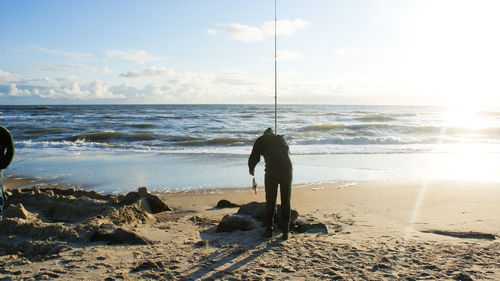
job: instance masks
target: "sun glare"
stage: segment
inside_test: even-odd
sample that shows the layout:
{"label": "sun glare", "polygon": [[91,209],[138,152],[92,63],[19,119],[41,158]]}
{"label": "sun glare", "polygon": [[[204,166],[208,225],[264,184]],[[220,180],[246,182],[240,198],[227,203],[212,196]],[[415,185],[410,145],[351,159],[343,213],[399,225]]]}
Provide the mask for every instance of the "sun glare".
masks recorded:
{"label": "sun glare", "polygon": [[490,1],[486,0],[474,1],[443,1],[419,1],[418,6],[409,20],[409,27],[405,32],[407,37],[408,49],[404,59],[403,66],[421,92],[432,93],[433,102],[454,106],[462,106],[466,105],[482,106],[494,103],[499,101],[497,94],[500,88],[497,82],[498,68],[500,61],[500,37],[495,35],[500,24],[500,18],[496,15],[500,8],[500,1]]}
{"label": "sun glare", "polygon": [[481,115],[481,111],[473,107],[469,108],[457,109],[452,109],[444,111],[443,113],[444,127],[458,127],[472,129],[479,129],[488,127],[491,125],[488,119]]}

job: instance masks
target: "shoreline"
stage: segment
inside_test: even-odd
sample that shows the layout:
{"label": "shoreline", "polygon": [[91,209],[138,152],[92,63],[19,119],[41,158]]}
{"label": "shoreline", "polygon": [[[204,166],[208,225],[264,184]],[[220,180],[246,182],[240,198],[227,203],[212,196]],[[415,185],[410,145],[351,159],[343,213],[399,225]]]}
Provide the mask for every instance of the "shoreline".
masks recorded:
{"label": "shoreline", "polygon": [[[218,200],[225,199],[238,205],[265,201],[265,191],[260,187],[256,196],[250,188],[218,189],[196,192],[155,192],[176,213],[172,219],[121,225],[120,227],[153,241],[150,245],[130,245],[116,246],[92,242],[65,244],[68,248],[52,258],[33,262],[19,254],[0,255],[0,265],[5,268],[0,277],[6,277],[15,273],[21,278],[42,278],[39,276],[56,276],[62,280],[108,279],[229,280],[237,279],[254,280],[302,280],[403,279],[407,280],[432,279],[500,279],[500,222],[496,216],[500,211],[500,184],[495,182],[436,180],[407,180],[403,181],[363,182],[348,184],[339,182],[293,186],[292,209],[297,210],[300,221],[325,224],[328,228],[328,234],[314,233],[293,233],[288,240],[282,241],[278,232],[271,240],[263,237],[263,226],[249,231],[216,232],[217,225],[224,216],[236,213],[238,208],[215,209]],[[57,239],[50,239],[45,242],[62,243]],[[21,179],[9,184],[25,184]]]}

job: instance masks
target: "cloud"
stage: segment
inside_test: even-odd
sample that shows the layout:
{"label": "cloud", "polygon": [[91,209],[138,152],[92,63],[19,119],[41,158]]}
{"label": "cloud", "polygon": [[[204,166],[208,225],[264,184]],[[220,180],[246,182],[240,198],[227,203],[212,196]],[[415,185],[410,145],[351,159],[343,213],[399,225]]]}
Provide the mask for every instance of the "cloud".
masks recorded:
{"label": "cloud", "polygon": [[72,64],[52,63],[47,63],[49,64],[44,64],[38,65],[38,71],[47,72],[57,72],[61,71],[66,72],[72,72],[76,71],[83,70],[91,69],[92,67],[82,64]]}
{"label": "cloud", "polygon": [[262,30],[256,27],[252,27],[247,25],[235,23],[231,23],[227,24],[217,24],[218,30],[210,29],[206,32],[209,34],[214,35],[221,33],[226,35],[234,39],[239,41],[250,42],[254,42],[263,40],[264,36]]}
{"label": "cloud", "polygon": [[31,96],[31,92],[28,90],[27,89],[21,90],[16,87],[16,84],[11,84],[10,83],[8,92],[6,94],[10,96],[18,97],[23,96]]}
{"label": "cloud", "polygon": [[61,98],[75,100],[104,99],[114,99],[125,98],[125,96],[113,93],[108,89],[112,86],[108,83],[100,81],[86,81],[72,77],[68,78],[21,80],[16,83],[12,83],[8,84],[8,87],[0,87],[0,89],[8,88],[5,90],[0,90],[0,92],[3,96],[20,97],[33,97],[57,99]]}
{"label": "cloud", "polygon": [[[264,40],[266,36],[274,36],[274,21],[267,21],[260,27],[255,27],[237,23],[217,24],[217,29],[208,29],[206,33],[213,36],[223,34],[235,40],[247,42],[255,42]],[[303,19],[287,20],[286,19],[277,21],[276,32],[277,35],[294,36],[298,30],[302,29],[311,24]]]}
{"label": "cloud", "polygon": [[106,51],[107,58],[134,62],[136,63],[143,64],[149,62],[161,60],[165,60],[166,58],[165,57],[157,56],[150,54],[146,51],[140,50],[130,49],[125,51],[121,50],[110,50]]}
{"label": "cloud", "polygon": [[7,72],[0,70],[0,82],[7,82],[14,81],[18,79],[17,76],[14,75],[8,72]]}
{"label": "cloud", "polygon": [[[31,49],[34,50],[44,52],[53,55],[58,56],[62,56],[71,58],[76,59],[83,59],[92,57],[92,55],[90,54],[78,52],[70,52],[58,50],[48,49],[43,47],[37,46],[32,46]],[[17,51],[21,51],[18,48]]]}
{"label": "cloud", "polygon": [[249,74],[245,72],[237,71],[230,71],[226,71],[220,72],[213,75],[212,82],[218,84],[225,84],[235,86],[241,86],[256,85],[263,82],[262,80]]}
{"label": "cloud", "polygon": [[112,74],[112,72],[108,67],[104,67],[104,68],[98,71],[99,73],[104,74]]}
{"label": "cloud", "polygon": [[[276,26],[276,34],[279,35],[294,36],[298,30],[302,29],[310,25],[310,23],[304,20],[300,19],[296,19],[292,21],[286,19],[277,21]],[[262,29],[263,33],[267,36],[274,36],[274,21],[268,21],[263,24]]]}
{"label": "cloud", "polygon": [[121,73],[120,75],[121,77],[132,78],[150,77],[159,76],[166,76],[174,74],[174,71],[164,68],[166,67],[160,66],[153,66],[151,67],[146,69],[140,72],[136,71],[132,71],[125,73]]}
{"label": "cloud", "polygon": [[208,29],[207,32],[208,35],[217,35],[218,31],[217,33],[217,30],[213,29]]}
{"label": "cloud", "polygon": [[286,50],[282,50],[277,52],[277,60],[282,61],[289,61],[300,60],[303,58],[303,54],[299,52],[292,51]]}

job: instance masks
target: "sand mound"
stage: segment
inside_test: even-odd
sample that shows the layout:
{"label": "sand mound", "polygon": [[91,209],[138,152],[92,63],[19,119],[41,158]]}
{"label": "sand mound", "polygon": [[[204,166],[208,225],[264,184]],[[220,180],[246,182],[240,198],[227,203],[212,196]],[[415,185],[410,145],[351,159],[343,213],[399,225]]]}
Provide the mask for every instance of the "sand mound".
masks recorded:
{"label": "sand mound", "polygon": [[143,224],[157,221],[157,217],[163,221],[167,218],[173,217],[173,212],[164,201],[157,196],[149,193],[146,188],[142,188],[137,192],[131,192],[126,195],[105,195],[92,191],[35,186],[31,188],[17,189],[9,192],[5,217],[0,223],[0,243],[0,249],[5,253],[12,253],[19,252],[30,259],[41,259],[53,256],[75,243],[87,243],[91,241],[104,241],[110,244],[148,244],[147,240],[127,230],[120,228],[120,226],[131,224]]}

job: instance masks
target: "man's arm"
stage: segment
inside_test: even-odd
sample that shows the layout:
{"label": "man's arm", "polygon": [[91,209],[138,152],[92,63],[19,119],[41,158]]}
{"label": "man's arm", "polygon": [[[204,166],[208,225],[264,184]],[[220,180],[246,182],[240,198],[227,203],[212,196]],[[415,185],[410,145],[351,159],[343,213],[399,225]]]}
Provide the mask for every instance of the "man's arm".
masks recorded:
{"label": "man's arm", "polygon": [[8,167],[12,160],[14,155],[14,149],[15,151],[14,145],[11,134],[10,133],[7,129],[1,126],[0,127],[0,169],[5,169]]}
{"label": "man's arm", "polygon": [[254,175],[254,171],[255,167],[260,160],[260,156],[262,153],[263,149],[262,145],[263,147],[262,139],[260,138],[258,138],[255,142],[251,153],[249,157],[248,162],[249,171],[250,175]]}

